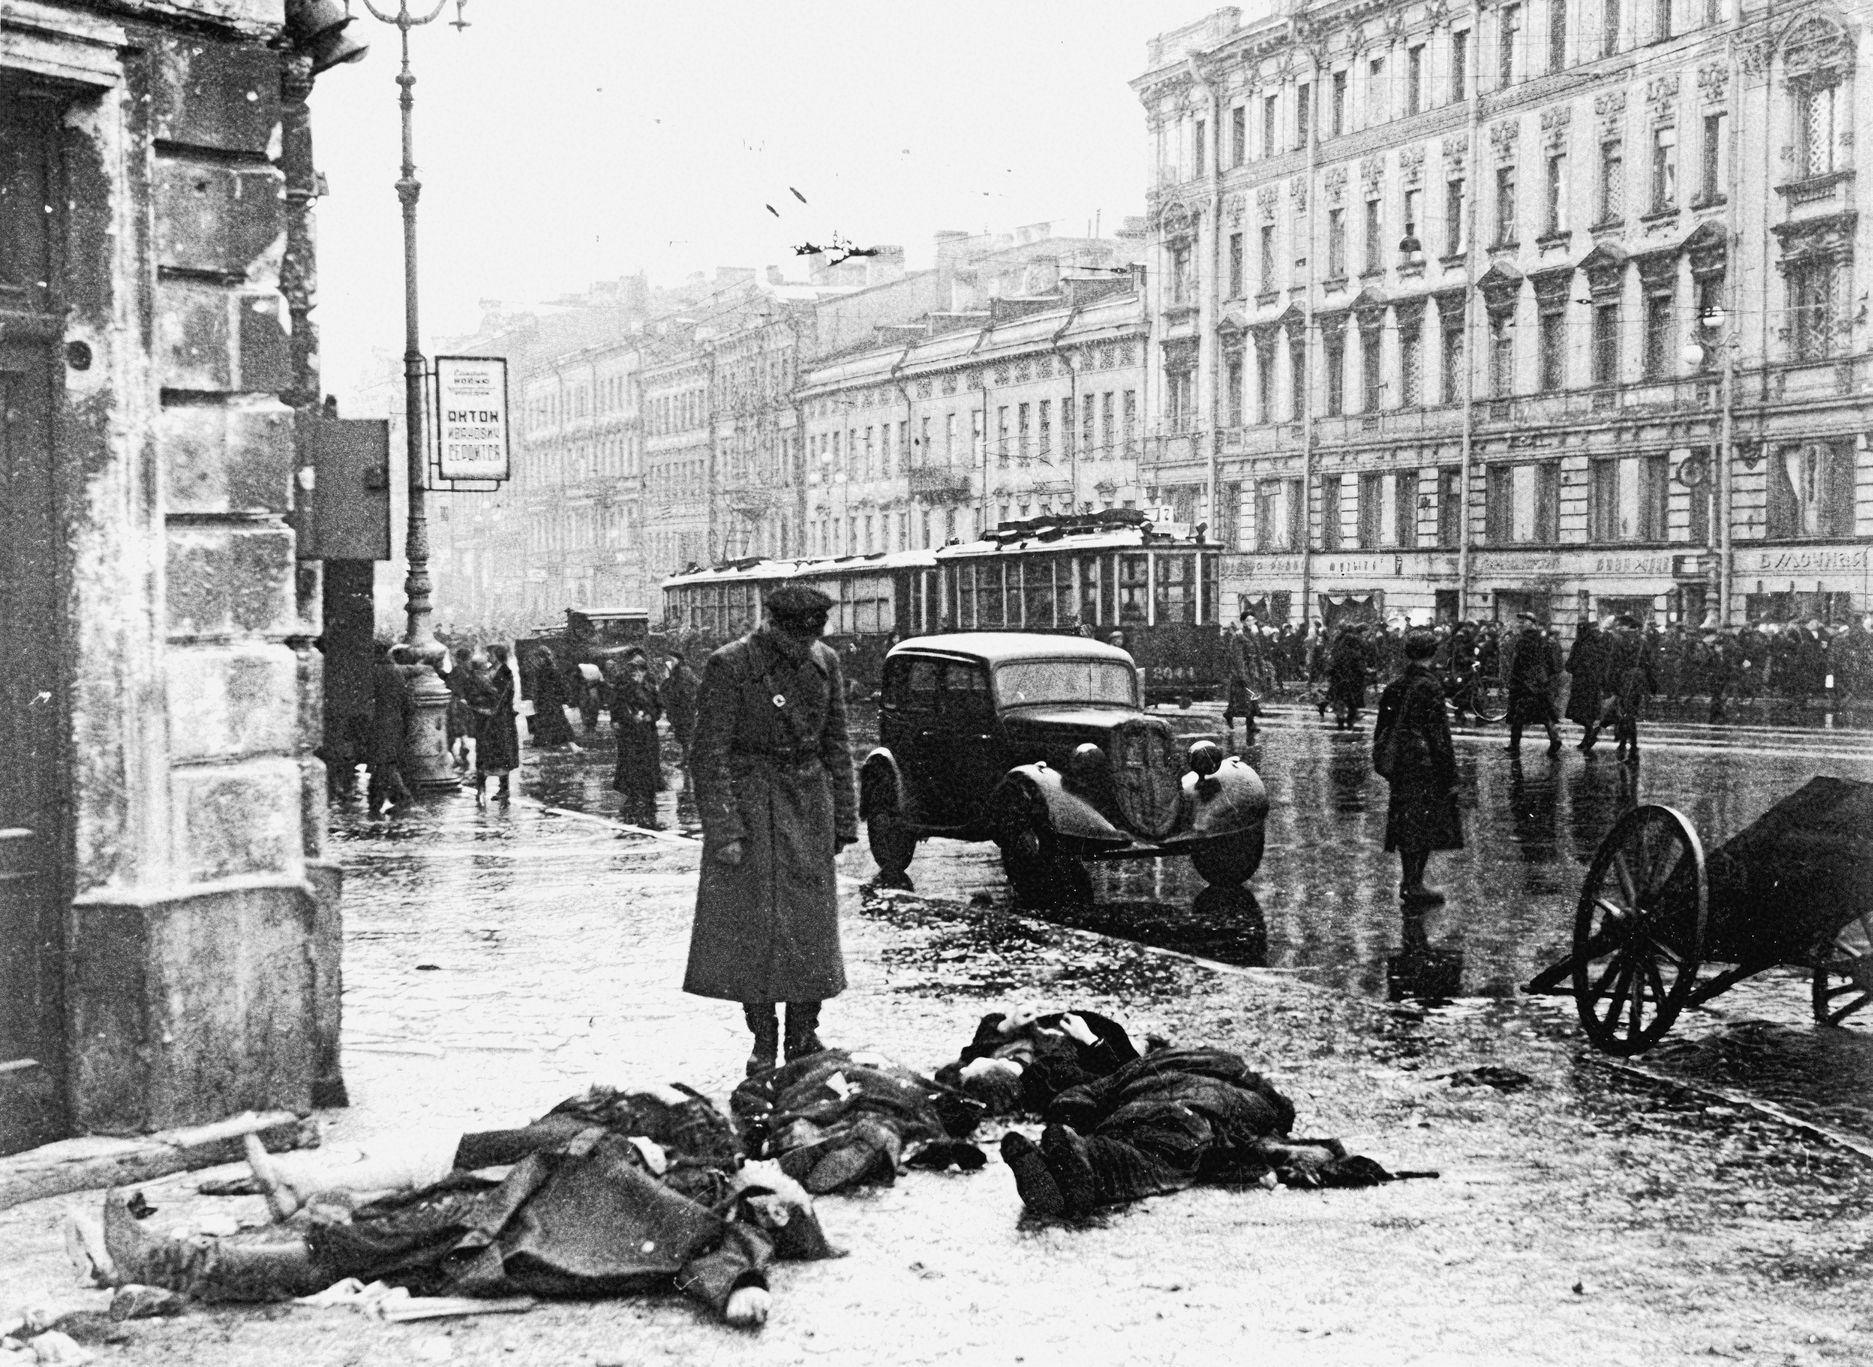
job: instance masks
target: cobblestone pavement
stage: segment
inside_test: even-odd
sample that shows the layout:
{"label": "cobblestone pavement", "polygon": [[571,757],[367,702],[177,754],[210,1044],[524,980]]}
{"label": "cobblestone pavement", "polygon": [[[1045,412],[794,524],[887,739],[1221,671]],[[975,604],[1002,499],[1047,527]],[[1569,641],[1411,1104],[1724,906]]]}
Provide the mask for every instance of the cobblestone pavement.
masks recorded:
{"label": "cobblestone pavement", "polygon": [[[850,1257],[777,1269],[775,1317],[756,1335],[726,1330],[677,1297],[544,1305],[523,1316],[385,1326],[345,1312],[286,1308],[196,1311],[179,1320],[73,1326],[104,1362],[315,1367],[413,1363],[1210,1363],[1222,1360],[1307,1364],[1831,1363],[1873,1359],[1873,1315],[1862,1292],[1873,1249],[1873,1166],[1742,1108],[1627,1076],[1582,1053],[1567,1004],[1515,999],[1393,1005],[1320,989],[1275,970],[1235,970],[935,896],[868,898],[848,884],[844,920],[852,990],[827,1007],[827,1034],[931,1068],[954,1054],[982,1011],[1013,996],[1085,1005],[1120,1016],[1135,1032],[1235,1048],[1265,1066],[1298,1102],[1303,1133],[1336,1134],[1393,1168],[1441,1170],[1441,1179],[1352,1192],[1194,1190],[1105,1215],[1082,1229],[1029,1223],[999,1161],[973,1176],[908,1173],[893,1187],[821,1201],[823,1224]],[[686,839],[621,836],[610,822],[520,801],[479,811],[463,796],[375,826],[341,812],[332,846],[347,868],[346,1069],[354,1106],[331,1116],[330,1144],[413,1126],[470,1128],[521,1123],[589,1082],[688,1081],[723,1099],[747,1047],[734,1008],[679,993],[697,848]],[[59,1247],[59,1218],[95,1193],[0,1211],[0,1306],[34,1300],[96,1310],[103,1294],[74,1292]],[[259,1220],[259,1202],[194,1197],[198,1175],[148,1185],[157,1227],[220,1210]],[[1835,1078],[1873,1077],[1859,1039],[1821,1039],[1813,1066]],[[1533,1081],[1517,1092],[1453,1085],[1449,1073],[1483,1064],[1519,1069]]]}

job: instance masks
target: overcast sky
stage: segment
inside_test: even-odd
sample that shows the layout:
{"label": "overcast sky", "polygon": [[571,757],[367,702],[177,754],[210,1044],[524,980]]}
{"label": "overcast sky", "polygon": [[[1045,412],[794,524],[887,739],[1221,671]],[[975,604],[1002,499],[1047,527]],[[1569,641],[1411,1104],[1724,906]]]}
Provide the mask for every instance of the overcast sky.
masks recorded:
{"label": "overcast sky", "polygon": [[[412,33],[424,342],[474,327],[484,298],[517,307],[644,268],[654,282],[677,283],[693,271],[784,263],[798,242],[902,243],[913,265],[927,264],[937,229],[1002,230],[1050,219],[1061,234],[1143,212],[1146,156],[1144,112],[1126,83],[1143,72],[1147,39],[1210,9],[1124,0],[956,0],[835,5],[814,0],[745,0],[652,4],[634,0],[469,0],[466,31],[451,28],[452,0],[439,21]],[[402,266],[398,200],[397,33],[353,3],[353,34],[372,46],[364,61],[324,72],[314,93],[316,159],[331,188],[318,207],[322,346],[327,388],[347,394],[373,348],[402,352]]]}

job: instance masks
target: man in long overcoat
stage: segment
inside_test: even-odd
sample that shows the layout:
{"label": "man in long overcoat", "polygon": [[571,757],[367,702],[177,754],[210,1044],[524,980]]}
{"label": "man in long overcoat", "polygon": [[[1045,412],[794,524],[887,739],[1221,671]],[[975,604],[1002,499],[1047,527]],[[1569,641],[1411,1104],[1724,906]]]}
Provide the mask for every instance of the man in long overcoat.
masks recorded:
{"label": "man in long overcoat", "polygon": [[1532,613],[1522,613],[1520,632],[1508,642],[1505,671],[1508,695],[1509,751],[1519,751],[1523,725],[1531,721],[1540,724],[1549,736],[1549,754],[1558,755],[1562,748],[1557,729],[1552,691],[1553,680],[1560,667],[1558,644],[1552,646]]}
{"label": "man in long overcoat", "polygon": [[370,743],[367,760],[369,773],[367,800],[370,816],[380,815],[387,800],[393,808],[410,796],[400,774],[399,768],[412,708],[411,694],[389,643],[379,642],[376,646],[373,673],[373,711]]}
{"label": "man in long overcoat", "polygon": [[1657,689],[1654,667],[1636,618],[1621,613],[1609,637],[1606,675],[1609,691],[1602,723],[1611,723],[1615,729],[1617,758],[1635,760],[1639,758],[1638,720],[1647,700]]}
{"label": "man in long overcoat", "polygon": [[1443,893],[1425,884],[1424,876],[1431,852],[1463,848],[1464,840],[1456,799],[1457,771],[1441,685],[1428,663],[1437,648],[1434,636],[1420,629],[1407,634],[1403,648],[1407,668],[1381,694],[1374,734],[1375,751],[1383,744],[1393,752],[1384,849],[1401,853],[1401,899],[1407,903],[1433,904],[1445,901]]}
{"label": "man in long overcoat", "polygon": [[1596,623],[1590,618],[1583,618],[1579,624],[1575,640],[1566,659],[1566,669],[1572,678],[1566,716],[1583,728],[1583,737],[1577,747],[1584,752],[1591,751],[1598,737],[1607,682],[1606,670],[1608,643]]}
{"label": "man in long overcoat", "polygon": [[798,585],[785,585],[767,596],[765,625],[714,652],[704,666],[690,764],[704,833],[702,865],[684,991],[741,1003],[755,1042],[746,1068],[750,1076],[774,1068],[779,1040],[776,1003],[787,1002],[785,1053],[789,1062],[824,1048],[816,1035],[820,1003],[846,987],[837,923],[836,853],[857,840],[857,807],[847,735],[844,682],[837,653],[820,641],[832,602],[824,593]]}

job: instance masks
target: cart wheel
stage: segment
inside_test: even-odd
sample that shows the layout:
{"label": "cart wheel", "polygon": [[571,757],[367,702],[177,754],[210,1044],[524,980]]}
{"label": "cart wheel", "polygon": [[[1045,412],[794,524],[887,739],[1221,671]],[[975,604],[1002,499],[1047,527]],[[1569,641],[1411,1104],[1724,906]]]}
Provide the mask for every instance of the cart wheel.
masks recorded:
{"label": "cart wheel", "polygon": [[1873,913],[1862,913],[1822,944],[1816,958],[1812,981],[1812,999],[1814,1016],[1818,1024],[1838,1026],[1849,1016],[1873,1002]]}
{"label": "cart wheel", "polygon": [[1490,723],[1501,722],[1507,715],[1508,708],[1506,690],[1500,682],[1490,681],[1478,684],[1473,693],[1474,711],[1479,722]]}
{"label": "cart wheel", "polygon": [[1580,1022],[1594,1045],[1604,1052],[1630,1057],[1652,1046],[1669,1028],[1696,984],[1708,910],[1708,883],[1703,849],[1696,831],[1681,813],[1667,806],[1645,805],[1626,813],[1601,843],[1589,870],[1577,908],[1573,945],[1573,987]]}

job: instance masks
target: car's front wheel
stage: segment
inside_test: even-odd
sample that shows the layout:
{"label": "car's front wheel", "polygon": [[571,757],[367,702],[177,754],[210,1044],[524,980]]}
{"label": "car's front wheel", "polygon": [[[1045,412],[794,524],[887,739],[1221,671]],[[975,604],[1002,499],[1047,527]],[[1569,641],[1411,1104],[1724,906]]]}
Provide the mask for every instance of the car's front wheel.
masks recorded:
{"label": "car's front wheel", "polygon": [[904,823],[896,811],[873,813],[867,822],[867,835],[871,854],[879,869],[878,886],[909,890],[913,886],[906,871],[915,854],[917,837]]}
{"label": "car's front wheel", "polygon": [[1083,863],[1062,848],[1043,811],[1031,808],[1026,794],[1016,791],[1005,795],[995,818],[996,838],[1006,876],[1019,906],[1041,910],[1068,905],[1088,905],[1092,900],[1091,879]]}
{"label": "car's front wheel", "polygon": [[1246,882],[1257,870],[1263,856],[1265,836],[1262,830],[1243,832],[1207,841],[1193,847],[1190,856],[1193,867],[1207,884],[1232,888]]}

